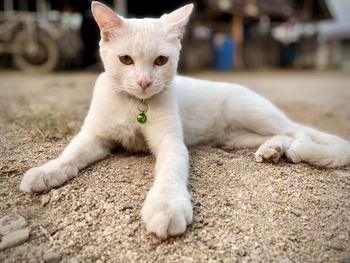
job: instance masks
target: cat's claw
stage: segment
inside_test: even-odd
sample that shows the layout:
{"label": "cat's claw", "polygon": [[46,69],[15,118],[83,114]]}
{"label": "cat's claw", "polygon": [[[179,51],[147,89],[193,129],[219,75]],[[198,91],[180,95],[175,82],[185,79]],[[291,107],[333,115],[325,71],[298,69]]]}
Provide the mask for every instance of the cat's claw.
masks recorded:
{"label": "cat's claw", "polygon": [[193,215],[193,211],[189,193],[174,193],[170,194],[159,189],[152,188],[148,194],[142,211],[142,217],[145,223],[148,232],[156,234],[157,237],[163,240],[171,236],[177,236],[182,234],[185,232],[187,225],[191,223]]}
{"label": "cat's claw", "polygon": [[35,167],[28,170],[24,175],[21,182],[20,186],[20,190],[30,193],[37,192],[47,192],[53,188],[58,187],[62,185],[67,181],[76,175],[79,171],[75,167],[66,165],[61,167],[46,167],[49,165],[42,165],[44,166]]}

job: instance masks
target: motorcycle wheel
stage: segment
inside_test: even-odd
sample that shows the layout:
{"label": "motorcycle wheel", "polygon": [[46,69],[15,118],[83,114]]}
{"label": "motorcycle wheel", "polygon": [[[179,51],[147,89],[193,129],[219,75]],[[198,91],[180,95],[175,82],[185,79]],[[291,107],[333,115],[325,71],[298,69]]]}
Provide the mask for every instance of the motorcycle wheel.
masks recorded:
{"label": "motorcycle wheel", "polygon": [[20,69],[27,72],[34,73],[45,73],[54,70],[58,63],[59,59],[59,49],[55,41],[45,33],[39,31],[37,34],[37,42],[39,47],[37,52],[33,53],[28,52],[27,35],[25,31],[21,31],[16,34],[14,39],[15,43],[22,48],[22,51],[14,55],[13,57],[15,65]]}

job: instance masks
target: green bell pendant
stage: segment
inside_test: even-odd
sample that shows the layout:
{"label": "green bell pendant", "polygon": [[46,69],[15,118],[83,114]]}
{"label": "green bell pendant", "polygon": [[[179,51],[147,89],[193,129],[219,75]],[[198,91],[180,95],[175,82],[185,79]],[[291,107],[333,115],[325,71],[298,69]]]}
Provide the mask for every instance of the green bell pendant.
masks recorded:
{"label": "green bell pendant", "polygon": [[146,112],[142,112],[138,114],[137,117],[137,121],[142,124],[146,123],[147,121],[147,117],[145,113]]}

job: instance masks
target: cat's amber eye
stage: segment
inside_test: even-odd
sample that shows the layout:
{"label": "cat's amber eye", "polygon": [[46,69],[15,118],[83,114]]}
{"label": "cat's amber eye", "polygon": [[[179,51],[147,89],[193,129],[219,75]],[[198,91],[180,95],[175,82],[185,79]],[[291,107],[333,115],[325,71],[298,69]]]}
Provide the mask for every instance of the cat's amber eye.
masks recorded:
{"label": "cat's amber eye", "polygon": [[159,56],[155,59],[154,64],[158,66],[161,66],[167,63],[168,59],[168,57],[164,56],[160,55],[162,56]]}
{"label": "cat's amber eye", "polygon": [[126,65],[130,65],[134,63],[131,57],[127,55],[122,55],[124,56],[119,56],[119,60],[122,61],[120,62]]}

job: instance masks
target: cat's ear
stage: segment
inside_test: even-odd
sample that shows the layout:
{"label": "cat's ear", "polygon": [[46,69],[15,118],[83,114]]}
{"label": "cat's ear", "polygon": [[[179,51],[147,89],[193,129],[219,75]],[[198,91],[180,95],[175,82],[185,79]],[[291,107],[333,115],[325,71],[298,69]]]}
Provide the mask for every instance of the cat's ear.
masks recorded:
{"label": "cat's ear", "polygon": [[181,38],[184,32],[185,28],[186,25],[189,19],[191,13],[193,9],[193,4],[188,4],[172,12],[173,13],[163,15],[160,19],[164,21],[167,27],[169,33],[178,35],[176,36],[180,38]]}
{"label": "cat's ear", "polygon": [[115,33],[117,29],[121,27],[123,22],[123,18],[119,16],[115,13],[110,8],[103,4],[97,1],[93,1],[91,7],[92,12],[93,16],[99,27],[101,32],[101,36],[102,40],[107,41],[108,41],[112,38]]}

